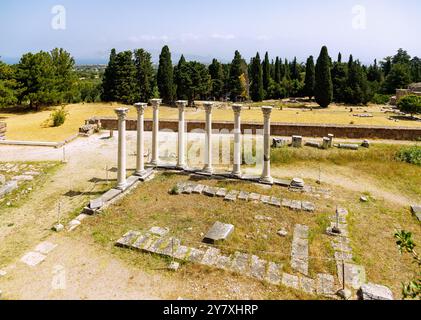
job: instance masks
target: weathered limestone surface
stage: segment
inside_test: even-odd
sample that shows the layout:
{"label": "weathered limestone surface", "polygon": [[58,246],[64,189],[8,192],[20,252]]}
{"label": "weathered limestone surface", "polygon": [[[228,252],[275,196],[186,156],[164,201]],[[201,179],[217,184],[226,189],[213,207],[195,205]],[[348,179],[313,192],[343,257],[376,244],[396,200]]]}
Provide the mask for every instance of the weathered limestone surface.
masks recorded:
{"label": "weathered limestone surface", "polygon": [[328,274],[318,274],[317,277],[317,293],[320,295],[327,296],[331,296],[335,294],[334,282],[334,278],[332,275]]}
{"label": "weathered limestone surface", "polygon": [[41,243],[35,248],[35,252],[36,251],[40,253],[45,255],[49,253],[54,250],[57,246],[57,245],[47,241]]}
{"label": "weathered limestone surface", "polygon": [[21,261],[29,266],[33,267],[38,265],[40,263],[46,259],[46,257],[45,255],[38,252],[30,252],[26,254],[21,258]]}
{"label": "weathered limestone surface", "polygon": [[135,239],[139,237],[140,236],[140,232],[132,231],[130,231],[124,235],[123,236],[123,237],[119,239],[116,243],[117,246],[126,247],[130,247]]}
{"label": "weathered limestone surface", "polygon": [[287,287],[295,289],[299,289],[299,280],[298,276],[291,275],[286,273],[283,273],[282,278],[282,284]]}
{"label": "weathered limestone surface", "polygon": [[394,299],[393,295],[390,289],[384,286],[379,285],[371,283],[369,283],[362,286],[358,293],[360,299],[363,300],[394,300]]}
{"label": "weathered limestone surface", "polygon": [[203,240],[203,242],[212,244],[221,241],[228,239],[228,237],[232,234],[234,230],[234,226],[230,224],[225,224],[220,222],[216,222],[209,231],[208,231]]}
{"label": "weathered limestone surface", "polygon": [[292,246],[291,255],[291,267],[295,270],[305,275],[308,275],[308,251],[309,253],[308,244],[308,227],[301,225],[296,225],[294,231]]}

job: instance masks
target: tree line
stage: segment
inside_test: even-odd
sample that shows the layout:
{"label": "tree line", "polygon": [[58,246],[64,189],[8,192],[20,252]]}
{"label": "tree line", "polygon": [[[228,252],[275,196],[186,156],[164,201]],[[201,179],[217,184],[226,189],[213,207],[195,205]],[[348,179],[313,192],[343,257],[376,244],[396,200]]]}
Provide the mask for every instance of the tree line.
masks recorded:
{"label": "tree line", "polygon": [[73,102],[112,101],[130,104],[139,101],[146,101],[155,97],[161,97],[168,105],[179,99],[188,100],[191,106],[197,99],[222,101],[229,100],[234,102],[251,100],[257,102],[269,99],[281,99],[291,97],[306,97],[313,99],[322,107],[326,107],[332,102],[351,104],[386,103],[397,88],[406,88],[411,82],[421,82],[421,59],[417,57],[411,58],[405,50],[401,49],[393,56],[387,57],[378,63],[376,60],[368,66],[350,56],[347,61],[343,61],[341,53],[334,61],[330,56],[327,47],[323,47],[316,60],[312,55],[303,64],[295,58],[289,61],[280,57],[271,58],[267,51],[262,59],[259,52],[248,63],[237,50],[231,63],[223,63],[215,59],[208,65],[195,61],[187,61],[183,55],[174,66],[169,47],[164,46],[159,57],[158,67],[153,64],[151,54],[143,49],[119,52],[112,48],[105,72],[97,79],[87,79],[77,74],[73,57],[63,49],[55,49],[50,52],[29,53],[22,56],[18,64],[10,65],[0,62],[0,106],[25,105],[35,108]]}

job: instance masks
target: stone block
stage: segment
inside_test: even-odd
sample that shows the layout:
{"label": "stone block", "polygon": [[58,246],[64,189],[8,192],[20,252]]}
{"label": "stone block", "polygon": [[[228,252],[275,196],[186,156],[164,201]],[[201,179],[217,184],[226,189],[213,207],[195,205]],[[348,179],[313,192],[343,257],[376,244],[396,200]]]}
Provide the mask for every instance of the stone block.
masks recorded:
{"label": "stone block", "polygon": [[364,300],[394,300],[393,294],[390,289],[384,286],[371,283],[368,283],[363,285],[358,292],[358,295],[359,299]]}
{"label": "stone block", "polygon": [[300,284],[299,286],[300,290],[309,294],[314,294],[316,293],[316,289],[315,280],[314,280],[310,278],[301,276],[299,280]]}
{"label": "stone block", "polygon": [[201,262],[201,264],[209,266],[213,266],[216,265],[217,262],[220,254],[220,250],[216,248],[210,247],[205,253],[203,258]]}
{"label": "stone block", "polygon": [[211,244],[213,244],[219,241],[223,241],[228,239],[228,237],[232,234],[234,230],[234,226],[230,224],[220,223],[222,222],[216,222],[207,233],[204,238],[203,242]]}
{"label": "stone block", "polygon": [[260,201],[265,204],[270,204],[271,202],[271,196],[263,195],[261,195]]}
{"label": "stone block", "polygon": [[81,225],[81,222],[79,220],[73,219],[75,220],[70,221],[68,227],[68,231],[71,232],[73,231]]}
{"label": "stone block", "polygon": [[241,191],[238,196],[238,199],[244,201],[248,201],[249,197],[250,194],[247,192]]}
{"label": "stone block", "polygon": [[215,266],[220,269],[226,270],[230,270],[232,263],[232,257],[230,256],[219,255],[216,262]]}
{"label": "stone block", "polygon": [[256,202],[258,202],[260,199],[260,194],[255,193],[251,193],[249,196],[249,201]]}
{"label": "stone block", "polygon": [[302,146],[303,140],[302,136],[292,136],[292,147],[295,148],[301,148]]}
{"label": "stone block", "polygon": [[202,194],[203,191],[205,187],[204,185],[199,184],[197,185],[193,188],[193,193],[196,194]]}
{"label": "stone block", "polygon": [[190,249],[186,246],[182,246],[180,245],[172,256],[177,259],[181,260],[185,260],[189,250]]}
{"label": "stone block", "polygon": [[239,192],[234,190],[233,190],[229,192],[224,199],[225,201],[229,201],[232,202],[236,201],[239,194]]}
{"label": "stone block", "polygon": [[57,246],[57,245],[47,241],[41,243],[35,248],[35,252],[36,251],[40,253],[45,255],[49,253],[54,250]]}
{"label": "stone block", "polygon": [[250,256],[247,254],[239,252],[235,252],[234,256],[232,261],[231,270],[235,272],[243,275],[248,276],[250,275]]}
{"label": "stone block", "polygon": [[216,189],[212,187],[206,186],[203,191],[203,194],[210,197],[215,197],[216,193]]}
{"label": "stone block", "polygon": [[10,182],[6,182],[1,188],[0,186],[0,198],[12,192],[19,187],[17,181],[8,181]]}
{"label": "stone block", "polygon": [[280,209],[281,205],[281,199],[278,198],[273,196],[272,198],[271,196],[271,201],[270,203],[272,206],[279,207]]}
{"label": "stone block", "polygon": [[365,282],[366,284],[366,274],[365,269],[363,266],[357,265],[350,263],[345,263],[343,266],[342,262],[337,262],[337,270],[338,278],[340,283],[343,284],[343,267],[345,270],[345,284],[347,287],[351,287],[356,290],[358,290]]}
{"label": "stone block", "polygon": [[299,280],[298,276],[291,275],[286,273],[283,273],[282,278],[282,284],[288,288],[299,289]]}
{"label": "stone block", "polygon": [[200,263],[202,260],[205,254],[206,253],[202,250],[201,250],[194,248],[189,248],[189,252],[186,258],[189,261],[195,263]]}
{"label": "stone block", "polygon": [[267,275],[266,276],[266,281],[271,284],[275,285],[279,285],[281,282],[281,272],[282,266],[273,262],[269,262]]}
{"label": "stone block", "polygon": [[314,212],[316,209],[315,205],[314,204],[314,203],[306,201],[302,201],[301,206],[302,204],[302,210],[308,212]]}
{"label": "stone block", "polygon": [[21,258],[21,261],[29,266],[33,267],[38,265],[40,263],[46,259],[46,256],[38,252],[30,252],[26,254]]}
{"label": "stone block", "polygon": [[318,274],[317,277],[317,293],[318,295],[327,296],[333,296],[335,293],[334,282],[334,278],[332,275],[328,274]]}
{"label": "stone block", "polygon": [[100,209],[104,204],[103,198],[102,197],[95,199],[91,200],[89,204],[89,208],[95,210]]}
{"label": "stone block", "polygon": [[265,279],[266,271],[266,267],[268,262],[265,260],[261,259],[258,257],[254,255],[251,258],[251,270],[250,272],[252,277],[262,281]]}
{"label": "stone block", "polygon": [[134,231],[129,231],[121,238],[116,242],[116,246],[123,247],[130,247],[135,239],[139,237],[141,234],[140,232]]}
{"label": "stone block", "polygon": [[216,196],[221,198],[225,198],[227,194],[227,189],[223,188],[219,188],[216,193]]}
{"label": "stone block", "polygon": [[156,227],[152,227],[149,231],[149,233],[159,236],[162,236],[160,237],[167,235],[169,233],[169,229],[167,228]]}

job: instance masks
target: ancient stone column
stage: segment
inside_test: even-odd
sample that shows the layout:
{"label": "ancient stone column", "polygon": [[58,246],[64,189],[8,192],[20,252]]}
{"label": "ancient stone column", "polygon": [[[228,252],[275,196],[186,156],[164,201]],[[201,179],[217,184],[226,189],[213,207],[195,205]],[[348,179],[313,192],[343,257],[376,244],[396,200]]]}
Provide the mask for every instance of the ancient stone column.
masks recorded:
{"label": "ancient stone column", "polygon": [[180,100],[175,103],[178,107],[179,113],[178,134],[178,159],[177,168],[180,169],[185,169],[186,165],[185,144],[185,109],[188,103],[189,102],[182,100]]}
{"label": "ancient stone column", "polygon": [[212,113],[213,103],[207,101],[204,105],[206,113],[206,129],[205,150],[205,165],[203,171],[207,173],[212,174],[213,173],[212,160]]}
{"label": "ancient stone column", "polygon": [[147,103],[137,103],[136,102],[135,107],[137,111],[137,153],[136,170],[135,175],[141,176],[145,173],[144,160],[144,111],[147,106]]}
{"label": "ancient stone column", "polygon": [[159,106],[161,105],[162,101],[161,99],[153,99],[150,101],[153,108],[153,117],[152,148],[152,154],[151,165],[156,166],[158,165],[159,151],[158,139],[159,131]]}
{"label": "ancient stone column", "polygon": [[273,182],[273,178],[271,177],[270,166],[270,128],[271,130],[270,118],[272,110],[272,107],[268,106],[263,106],[262,109],[264,117],[264,155],[263,170],[262,175],[259,182],[272,184]]}
{"label": "ancient stone column", "polygon": [[116,108],[115,111],[118,117],[118,130],[119,134],[118,141],[118,168],[117,185],[117,189],[124,190],[126,186],[126,120],[128,111],[128,108]]}
{"label": "ancient stone column", "polygon": [[241,143],[241,115],[242,105],[235,104],[232,107],[234,113],[234,160],[232,175],[236,177],[241,177],[242,152]]}

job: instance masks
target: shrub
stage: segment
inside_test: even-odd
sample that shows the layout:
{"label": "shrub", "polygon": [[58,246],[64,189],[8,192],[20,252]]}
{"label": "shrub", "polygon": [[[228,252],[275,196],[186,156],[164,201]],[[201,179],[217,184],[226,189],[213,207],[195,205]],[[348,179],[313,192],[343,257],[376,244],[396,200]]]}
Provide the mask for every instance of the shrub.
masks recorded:
{"label": "shrub", "polygon": [[52,122],[52,126],[54,127],[58,127],[64,124],[65,121],[67,116],[68,116],[68,112],[66,111],[64,106],[62,106],[62,107],[52,112],[50,118]]}
{"label": "shrub", "polygon": [[420,165],[421,167],[421,146],[412,146],[414,147],[405,148],[401,149],[397,154],[397,158],[399,161],[403,161],[411,164]]}
{"label": "shrub", "polygon": [[408,113],[412,115],[421,113],[421,96],[412,95],[408,95],[403,98],[398,102],[398,106],[401,111],[404,112]]}
{"label": "shrub", "polygon": [[372,96],[371,102],[375,104],[382,105],[388,104],[390,100],[390,96],[388,95],[375,93],[373,97]]}

